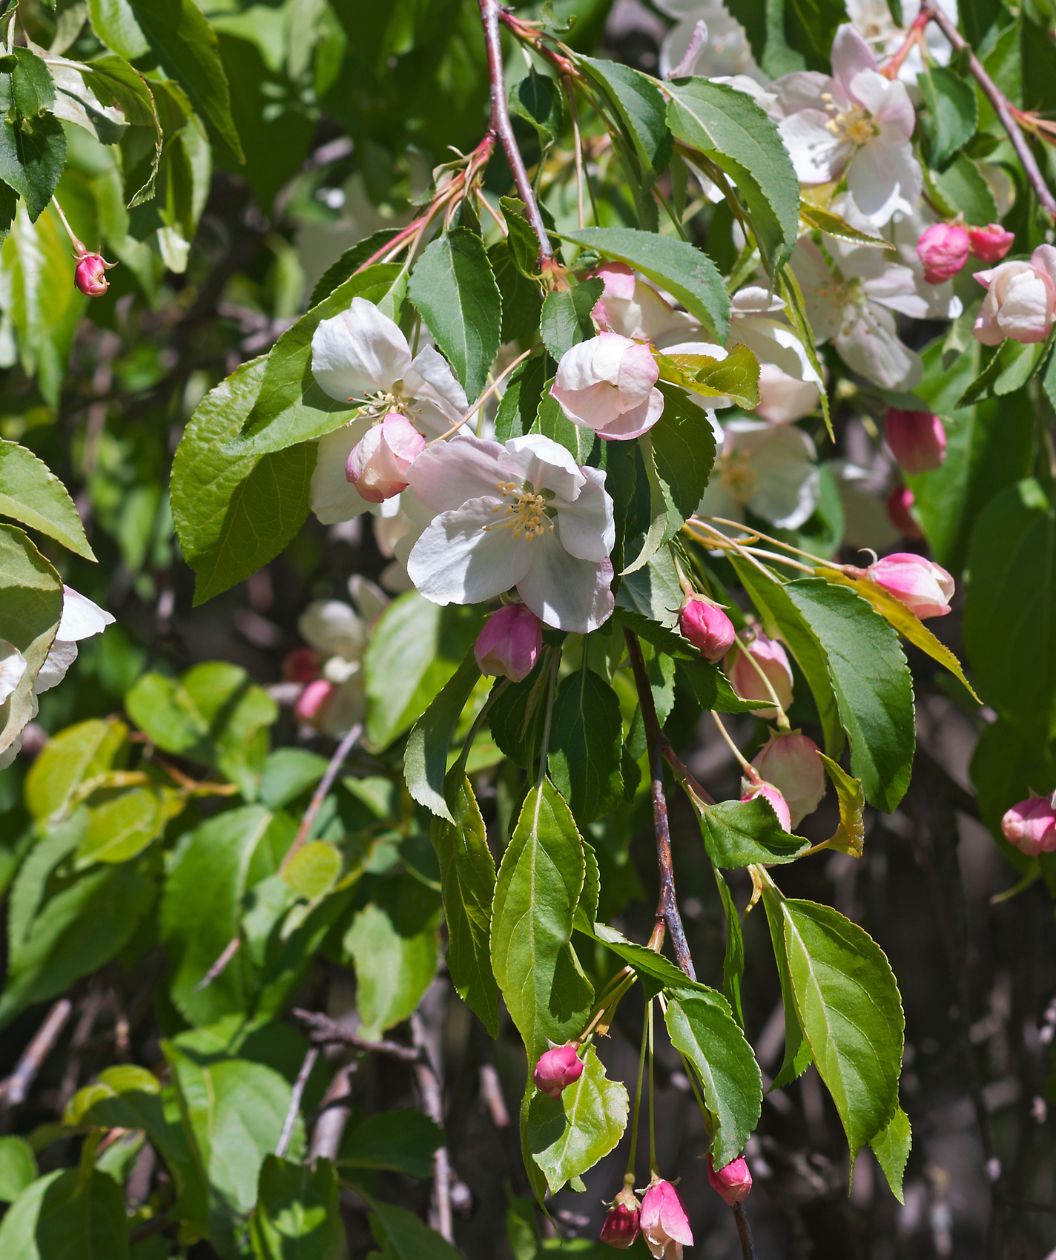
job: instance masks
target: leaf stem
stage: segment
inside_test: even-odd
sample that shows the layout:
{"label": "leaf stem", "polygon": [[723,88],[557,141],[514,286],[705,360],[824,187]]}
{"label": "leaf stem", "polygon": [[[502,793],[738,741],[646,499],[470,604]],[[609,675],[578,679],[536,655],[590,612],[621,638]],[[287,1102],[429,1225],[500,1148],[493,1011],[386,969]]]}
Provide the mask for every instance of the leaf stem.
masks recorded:
{"label": "leaf stem", "polygon": [[650,1169],[651,1178],[659,1173],[657,1162],[655,1135],[655,1103],[654,1078],[654,999],[648,1001],[646,1026],[648,1037],[648,1068],[649,1114]]}
{"label": "leaf stem", "polygon": [[[633,1113],[629,1155],[627,1167],[627,1174],[633,1176],[635,1169],[641,1104],[649,1025],[647,1017],[643,1022],[642,1035]],[[651,1009],[651,1002],[646,1005]]]}
{"label": "leaf stem", "polygon": [[719,733],[741,768],[748,777],[753,780],[758,778],[757,773],[734,742],[717,712],[709,711]]}

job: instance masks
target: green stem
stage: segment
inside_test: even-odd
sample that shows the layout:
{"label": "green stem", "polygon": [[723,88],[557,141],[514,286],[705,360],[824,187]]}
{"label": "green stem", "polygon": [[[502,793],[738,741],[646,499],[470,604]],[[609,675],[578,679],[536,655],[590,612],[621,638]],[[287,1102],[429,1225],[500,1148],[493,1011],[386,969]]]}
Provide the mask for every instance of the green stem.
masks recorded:
{"label": "green stem", "polygon": [[648,1020],[643,1020],[642,1036],[636,1086],[627,1173],[633,1176],[635,1169],[641,1104],[648,1034]]}
{"label": "green stem", "polygon": [[648,1047],[649,1126],[650,1154],[650,1176],[659,1174],[656,1155],[655,1126],[654,1059],[654,1002],[651,998],[648,1004],[647,1019]]}

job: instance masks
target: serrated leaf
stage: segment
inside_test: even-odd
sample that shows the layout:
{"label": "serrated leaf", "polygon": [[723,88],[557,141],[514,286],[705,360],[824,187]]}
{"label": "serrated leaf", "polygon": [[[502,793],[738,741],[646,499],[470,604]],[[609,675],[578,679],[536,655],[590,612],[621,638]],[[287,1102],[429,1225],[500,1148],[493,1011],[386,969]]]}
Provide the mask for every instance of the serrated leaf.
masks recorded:
{"label": "serrated leaf", "polygon": [[580,824],[589,822],[615,805],[622,797],[623,781],[620,764],[623,739],[619,700],[612,688],[596,673],[585,666],[561,680],[554,705],[548,762],[554,784],[566,799]]}
{"label": "serrated leaf", "polygon": [[481,675],[473,655],[469,654],[454,675],[445,685],[410,732],[404,751],[404,777],[408,791],[413,799],[437,816],[450,822],[454,820],[444,795],[449,748],[462,713]]}
{"label": "serrated leaf", "polygon": [[657,363],[663,379],[705,399],[723,398],[734,405],[751,411],[759,404],[759,362],[747,346],[738,343],[723,359],[701,354],[657,354]]}
{"label": "serrated leaf", "polygon": [[726,927],[726,938],[723,962],[723,991],[739,1024],[744,1027],[744,1020],[741,992],[745,961],[744,942],[741,918],[728,883],[716,867],[715,878],[723,908]]}
{"label": "serrated leaf", "polygon": [[940,168],[972,138],[978,122],[978,107],[975,89],[963,70],[926,63],[924,72],[917,77],[917,85],[927,109],[919,118],[928,141],[930,158],[933,165]]}
{"label": "serrated leaf", "polygon": [[785,898],[772,884],[764,884],[762,899],[778,977],[784,1018],[784,1048],[782,1062],[770,1088],[775,1089],[782,1088],[799,1078],[812,1061],[812,1053],[804,1033],[797,1009],[790,975],[781,904]]}
{"label": "serrated leaf", "polygon": [[700,826],[706,849],[712,862],[721,869],[735,869],[756,863],[779,864],[793,861],[810,847],[809,840],[784,832],[772,807],[762,797],[747,801],[722,801],[700,810]]}
{"label": "serrated leaf", "polygon": [[673,143],[667,125],[664,99],[659,89],[647,76],[632,68],[615,61],[602,60],[580,55],[575,60],[604,95],[630,141],[639,161],[643,174],[653,178],[666,167]]}
{"label": "serrated leaf", "polygon": [[759,1120],[762,1100],[761,1074],[752,1050],[731,1014],[725,999],[715,992],[709,996],[680,993],[677,998],[668,999],[665,1020],[672,1045],[687,1057],[701,1085],[705,1103],[712,1119],[711,1154],[716,1167],[723,1167],[739,1155]]}
{"label": "serrated leaf", "polygon": [[0,439],[0,515],[10,517],[51,537],[81,557],[94,561],[96,557],[88,541],[76,509],[63,483],[31,451],[15,442]]}
{"label": "serrated leaf", "polygon": [[925,182],[931,185],[929,191],[940,212],[953,218],[961,214],[966,222],[980,224],[997,222],[1001,217],[992,191],[980,168],[967,154],[962,152],[942,171],[925,169]]}
{"label": "serrated leaf", "polygon": [[53,114],[43,113],[31,118],[20,117],[16,112],[14,118],[7,116],[0,120],[0,179],[23,198],[31,222],[35,222],[49,203],[61,177],[66,157],[66,137],[60,122]]}
{"label": "serrated leaf", "polygon": [[250,1238],[253,1256],[258,1260],[345,1260],[348,1254],[344,1226],[339,1208],[337,1178],[334,1166],[326,1159],[315,1160],[311,1167],[268,1154],[260,1170],[258,1200],[250,1222]]}
{"label": "serrated leaf", "polygon": [[828,906],[803,900],[783,899],[780,907],[791,985],[799,1018],[818,1070],[835,1103],[853,1155],[887,1126],[898,1104],[898,1083],[902,1062],[904,1018],[897,986],[885,954],[864,930]]}
{"label": "serrated leaf", "polygon": [[896,1107],[891,1119],[883,1129],[871,1139],[869,1143],[893,1194],[900,1204],[904,1202],[903,1187],[904,1174],[912,1143],[911,1125],[907,1115],[900,1107]]}
{"label": "serrated leaf", "polygon": [[540,335],[547,350],[555,361],[559,361],[572,346],[595,336],[596,332],[591,316],[594,306],[602,294],[604,286],[600,279],[588,279],[567,289],[551,291],[542,304]]}
{"label": "serrated leaf", "polygon": [[597,251],[604,257],[624,262],[672,294],[721,341],[725,341],[729,323],[729,300],[719,271],[707,255],[689,243],[630,228],[587,228],[565,234],[564,238]]}
{"label": "serrated leaf", "polygon": [[548,779],[529,790],[498,872],[492,916],[491,957],[495,979],[532,1064],[551,1041],[564,1042],[581,1031],[594,993],[571,946],[574,915],[584,886],[585,864],[582,841],[569,807]]}
{"label": "serrated leaf", "polygon": [[804,198],[800,203],[799,213],[802,223],[808,227],[819,230],[828,235],[860,245],[895,252],[896,247],[884,237],[869,233],[853,226],[841,216],[830,209],[817,204]]}
{"label": "serrated leaf", "polygon": [[855,858],[861,857],[864,850],[864,822],[863,815],[865,800],[860,781],[851,776],[834,760],[819,752],[825,770],[836,791],[839,814],[839,825],[834,835],[824,842],[825,847],[831,848]]}
{"label": "serrated leaf", "polygon": [[798,235],[800,188],[792,163],[775,124],[752,98],[732,87],[701,78],[678,79],[668,85],[668,125],[675,139],[714,162],[731,180],[746,207],[763,256],[772,273],[777,271],[789,257]]}
{"label": "serrated leaf", "polygon": [[476,398],[483,389],[498,350],[502,313],[500,294],[483,244],[479,236],[465,228],[456,228],[432,241],[418,260],[411,275],[408,295],[451,365],[470,399]]}
{"label": "serrated leaf", "polygon": [[587,1172],[618,1144],[626,1127],[629,1105],[627,1090],[623,1083],[609,1080],[593,1046],[589,1046],[583,1056],[583,1070],[578,1080],[562,1092],[560,1099],[553,1099],[537,1092],[530,1105],[527,1141],[534,1161],[543,1172],[550,1192],[555,1194],[569,1181]]}

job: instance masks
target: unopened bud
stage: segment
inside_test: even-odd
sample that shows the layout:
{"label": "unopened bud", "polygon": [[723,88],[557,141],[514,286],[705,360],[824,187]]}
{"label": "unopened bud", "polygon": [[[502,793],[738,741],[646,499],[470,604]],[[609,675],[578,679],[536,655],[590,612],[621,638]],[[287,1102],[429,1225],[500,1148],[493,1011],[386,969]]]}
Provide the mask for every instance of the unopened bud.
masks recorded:
{"label": "unopened bud", "polygon": [[758,798],[766,800],[776,815],[783,831],[787,833],[792,831],[792,821],[789,807],[781,791],[770,783],[759,781],[753,784],[745,790],[740,799],[743,803]]}
{"label": "unopened bud", "polygon": [[1009,252],[1014,242],[1014,234],[997,224],[990,224],[984,227],[969,227],[968,231],[971,253],[981,261],[991,264],[1001,261]]}
{"label": "unopened bud", "polygon": [[116,264],[106,262],[100,254],[88,253],[78,256],[74,279],[75,287],[86,296],[97,297],[104,295],[110,286],[105,272]]}
{"label": "unopened bud", "polygon": [[302,647],[293,650],[287,654],[282,663],[282,675],[284,680],[288,682],[307,683],[318,677],[321,663],[319,654],[311,648]]}
{"label": "unopened bud", "polygon": [[578,1080],[583,1071],[583,1064],[577,1053],[576,1043],[569,1042],[564,1045],[553,1048],[543,1053],[538,1060],[533,1075],[533,1079],[537,1089],[555,1099],[559,1098],[564,1089]]}
{"label": "unopened bud", "polygon": [[825,773],[818,746],[812,739],[799,733],[773,735],[753,759],[752,765],[766,785],[770,785],[780,793],[789,812],[791,825],[795,826],[816,809],[824,796],[826,785]]}
{"label": "unopened bud", "polygon": [[889,493],[886,500],[886,505],[889,519],[896,529],[905,537],[915,541],[923,540],[924,534],[912,513],[915,497],[912,490],[905,486],[896,486]]}
{"label": "unopened bud", "polygon": [[474,650],[477,664],[483,674],[507,678],[514,682],[521,682],[534,669],[542,647],[542,629],[540,620],[524,604],[508,604],[489,616],[478,636]]}
{"label": "unopened bud", "polygon": [[759,700],[763,704],[755,711],[758,716],[771,719],[776,718],[777,714],[760,671],[769,683],[782,709],[787,709],[791,702],[793,690],[793,675],[783,645],[758,632],[751,641],[744,645],[744,650],[736,649],[729,659],[729,677],[739,696],[746,700]]}
{"label": "unopened bud", "polygon": [[682,1255],[682,1246],[693,1246],[693,1236],[685,1208],[673,1183],[654,1177],[643,1196],[639,1221],[643,1237],[654,1260],[669,1260]]}
{"label": "unopened bud", "polygon": [[955,587],[954,579],[944,568],[922,556],[912,553],[893,553],[872,564],[866,571],[869,577],[922,620],[948,614]]}
{"label": "unopened bud", "polygon": [[607,1213],[600,1232],[600,1241],[617,1249],[629,1249],[634,1243],[639,1233],[640,1203],[630,1186],[626,1186],[616,1196]]}
{"label": "unopened bud", "polygon": [[414,461],[425,448],[425,439],[407,418],[398,412],[388,412],[379,423],[372,426],[352,450],[347,460],[346,476],[365,500],[372,503],[379,503],[400,493],[408,484],[407,474]]}
{"label": "unopened bud", "polygon": [[728,1206],[732,1207],[746,1199],[752,1189],[752,1176],[744,1157],[739,1157],[718,1170],[714,1168],[712,1157],[708,1155],[707,1174],[709,1184]]}
{"label": "unopened bud", "polygon": [[1043,852],[1056,852],[1056,813],[1049,798],[1041,797],[1030,797],[1016,804],[1005,813],[1001,821],[1002,832],[1009,843],[1028,856],[1036,856]]}
{"label": "unopened bud", "polygon": [[951,278],[964,268],[969,252],[969,233],[964,227],[956,224],[939,223],[926,228],[918,239],[917,252],[923,266],[925,281],[929,283],[941,283]]}
{"label": "unopened bud", "polygon": [[701,653],[709,661],[717,662],[731,649],[736,635],[734,625],[725,612],[719,607],[700,595],[689,595],[680,609],[679,622],[681,632]]}
{"label": "unopened bud", "polygon": [[919,473],[936,469],[945,461],[947,440],[943,422],[937,415],[923,411],[908,411],[890,407],[885,416],[885,439],[892,456],[903,470],[910,473]]}
{"label": "unopened bud", "polygon": [[324,708],[335,690],[334,684],[324,679],[319,678],[308,683],[304,688],[294,706],[294,711],[298,719],[305,724],[312,725],[317,723]]}

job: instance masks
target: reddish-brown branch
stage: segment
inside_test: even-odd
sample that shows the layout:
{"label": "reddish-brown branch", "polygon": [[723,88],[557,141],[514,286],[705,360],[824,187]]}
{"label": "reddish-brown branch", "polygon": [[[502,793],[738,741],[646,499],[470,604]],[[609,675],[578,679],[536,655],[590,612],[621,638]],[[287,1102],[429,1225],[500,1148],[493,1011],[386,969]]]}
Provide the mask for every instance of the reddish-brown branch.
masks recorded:
{"label": "reddish-brown branch", "polygon": [[538,259],[540,267],[545,269],[553,258],[553,251],[527,171],[514,134],[507,104],[499,25],[501,12],[498,0],[479,0],[486,48],[490,86],[491,116],[490,122],[491,130],[498,138],[510,167],[518,194],[525,206],[525,214],[539,245]]}

